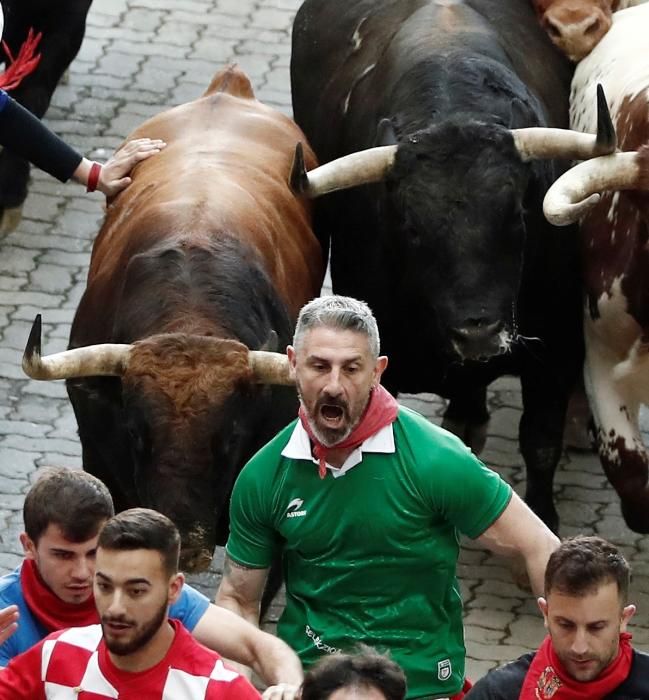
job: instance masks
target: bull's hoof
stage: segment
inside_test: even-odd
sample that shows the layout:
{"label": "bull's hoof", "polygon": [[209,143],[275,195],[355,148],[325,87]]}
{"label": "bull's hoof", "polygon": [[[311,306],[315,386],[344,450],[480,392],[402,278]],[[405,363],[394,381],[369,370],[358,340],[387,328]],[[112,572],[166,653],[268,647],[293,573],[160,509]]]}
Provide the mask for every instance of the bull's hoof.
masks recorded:
{"label": "bull's hoof", "polygon": [[445,417],[442,423],[442,427],[458,436],[472,451],[475,455],[479,455],[485,447],[487,436],[489,421],[483,423],[477,424],[456,420],[451,418]]}
{"label": "bull's hoof", "polygon": [[0,219],[0,236],[5,236],[14,231],[18,226],[22,218],[22,206],[20,207],[3,209]]}

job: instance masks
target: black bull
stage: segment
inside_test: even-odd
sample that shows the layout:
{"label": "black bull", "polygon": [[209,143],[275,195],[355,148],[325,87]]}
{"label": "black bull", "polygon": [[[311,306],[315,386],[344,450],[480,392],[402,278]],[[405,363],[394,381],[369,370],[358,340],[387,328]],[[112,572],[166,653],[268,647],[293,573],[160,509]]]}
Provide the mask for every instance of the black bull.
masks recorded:
{"label": "black bull", "polygon": [[524,408],[518,435],[528,474],[526,501],[554,529],[559,525],[552,498],[552,478],[560,456],[567,399],[577,375],[582,354],[579,280],[574,231],[556,229],[544,220],[541,207],[544,194],[560,170],[554,160],[522,160],[508,129],[535,126],[566,127],[571,68],[540,31],[529,0],[378,0],[355,2],[308,0],[301,7],[294,23],[291,74],[295,118],[322,162],[382,144],[397,143],[395,163],[383,181],[330,195],[316,202],[316,230],[323,241],[330,237],[333,291],[367,300],[377,316],[384,350],[391,360],[384,380],[391,391],[434,392],[450,398],[445,423],[479,451],[487,428],[486,386],[501,374],[520,374]]}

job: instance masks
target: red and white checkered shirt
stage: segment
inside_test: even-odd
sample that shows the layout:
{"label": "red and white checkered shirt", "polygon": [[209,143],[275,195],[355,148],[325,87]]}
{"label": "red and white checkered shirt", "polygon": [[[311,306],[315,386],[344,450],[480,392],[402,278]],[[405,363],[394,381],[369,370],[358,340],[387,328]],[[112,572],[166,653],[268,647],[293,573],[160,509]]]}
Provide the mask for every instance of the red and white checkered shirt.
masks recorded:
{"label": "red and white checkered shirt", "polygon": [[30,650],[14,658],[4,670],[0,670],[0,700],[105,700],[109,699],[132,700],[258,700],[260,696],[248,680],[226,666],[218,654],[201,646],[177,620],[169,620],[175,630],[174,640],[165,657],[155,666],[143,672],[131,673],[119,670],[111,661],[103,640],[100,625],[69,629],[53,633]]}

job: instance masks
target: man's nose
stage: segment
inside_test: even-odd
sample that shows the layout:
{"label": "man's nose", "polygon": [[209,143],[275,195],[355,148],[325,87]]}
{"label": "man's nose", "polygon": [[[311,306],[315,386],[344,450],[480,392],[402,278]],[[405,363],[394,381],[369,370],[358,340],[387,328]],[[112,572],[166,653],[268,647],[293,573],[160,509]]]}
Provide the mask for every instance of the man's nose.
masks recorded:
{"label": "man's nose", "polygon": [[85,557],[78,557],[75,561],[74,565],[73,574],[74,578],[85,580],[92,576],[93,572],[90,568],[89,563]]}
{"label": "man's nose", "polygon": [[340,369],[332,368],[327,377],[327,383],[325,387],[327,393],[332,396],[337,396],[342,393],[341,374]]}
{"label": "man's nose", "polygon": [[112,593],[110,603],[105,613],[113,617],[118,617],[124,614],[125,610],[125,601],[123,593],[116,588]]}
{"label": "man's nose", "polygon": [[583,655],[587,653],[589,648],[588,644],[587,635],[585,630],[577,630],[574,636],[573,641],[571,647],[571,651],[576,655]]}

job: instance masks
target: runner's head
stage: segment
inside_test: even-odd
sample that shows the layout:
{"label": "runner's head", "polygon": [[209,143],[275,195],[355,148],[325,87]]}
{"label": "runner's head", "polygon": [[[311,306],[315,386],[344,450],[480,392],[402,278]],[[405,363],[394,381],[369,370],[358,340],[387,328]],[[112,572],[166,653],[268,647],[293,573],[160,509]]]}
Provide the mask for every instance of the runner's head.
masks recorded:
{"label": "runner's head", "polygon": [[356,654],[337,654],[324,657],[309,670],[305,676],[301,691],[301,700],[404,700],[406,692],[406,678],[401,668],[388,657],[379,653],[367,646],[361,645]]}
{"label": "runner's head", "polygon": [[302,405],[311,429],[319,441],[326,446],[333,446],[348,437],[361,420],[373,388],[379,384],[381,376],[387,365],[387,357],[379,357],[379,336],[376,321],[367,304],[349,297],[327,296],[314,299],[303,307],[298,317],[293,344],[286,349]]}
{"label": "runner's head", "polygon": [[128,657],[137,652],[146,654],[146,649],[152,649],[168,632],[167,617],[169,606],[176,601],[181,591],[184,579],[178,571],[180,547],[180,536],[176,526],[165,516],[150,509],[136,508],[121,512],[109,520],[102,529],[98,541],[94,587],[95,601],[101,622],[106,646],[115,657]]}
{"label": "runner's head", "polygon": [[48,468],[43,471],[40,477],[26,495],[23,508],[24,531],[20,536],[26,558],[34,561],[41,577],[48,587],[65,603],[81,603],[87,600],[91,594],[95,552],[98,534],[101,527],[114,513],[113,502],[107,487],[95,477],[83,471],[58,468]]}
{"label": "runner's head", "polygon": [[620,552],[611,544],[600,538],[581,536],[564,541],[548,560],[545,576],[545,597],[538,599],[554,649],[567,672],[576,680],[584,682],[595,680],[618,655],[620,633],[626,631],[627,624],[635,611],[635,605],[627,605],[630,572],[628,564]]}

